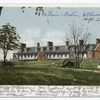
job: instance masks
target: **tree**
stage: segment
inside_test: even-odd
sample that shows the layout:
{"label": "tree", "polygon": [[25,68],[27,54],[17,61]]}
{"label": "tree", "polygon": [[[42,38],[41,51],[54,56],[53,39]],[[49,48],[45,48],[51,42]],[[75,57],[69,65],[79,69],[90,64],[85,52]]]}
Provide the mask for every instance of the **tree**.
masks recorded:
{"label": "tree", "polygon": [[70,28],[70,33],[71,37],[70,35],[69,38],[67,34],[66,37],[67,35],[66,40],[69,41],[70,45],[73,45],[70,47],[72,47],[74,55],[75,61],[75,68],[79,68],[81,63],[83,60],[84,55],[87,51],[89,47],[89,41],[90,33],[86,32],[83,34],[83,29],[81,28],[76,27],[76,25],[72,25]]}
{"label": "tree", "polygon": [[16,33],[16,28],[12,26],[8,23],[5,25],[4,24],[0,30],[0,47],[3,51],[4,59],[3,57],[4,61],[4,65],[5,64],[8,51],[11,50],[13,50],[17,48],[18,46],[20,37],[19,36],[17,32]]}

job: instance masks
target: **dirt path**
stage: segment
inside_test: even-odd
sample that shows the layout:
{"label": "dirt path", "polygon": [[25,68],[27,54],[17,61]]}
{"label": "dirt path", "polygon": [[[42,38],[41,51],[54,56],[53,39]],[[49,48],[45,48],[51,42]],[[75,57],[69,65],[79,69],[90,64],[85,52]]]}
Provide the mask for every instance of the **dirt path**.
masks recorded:
{"label": "dirt path", "polygon": [[65,69],[76,71],[84,71],[91,72],[100,73],[100,71],[94,70],[82,69],[69,68],[60,68],[58,69],[67,70]]}

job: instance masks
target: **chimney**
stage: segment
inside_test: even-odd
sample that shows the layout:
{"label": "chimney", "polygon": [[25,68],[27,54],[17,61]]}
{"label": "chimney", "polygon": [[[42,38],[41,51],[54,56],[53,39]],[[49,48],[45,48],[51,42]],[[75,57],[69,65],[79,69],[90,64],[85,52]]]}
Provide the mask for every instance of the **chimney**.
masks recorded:
{"label": "chimney", "polygon": [[66,46],[69,46],[69,41],[66,41]]}
{"label": "chimney", "polygon": [[97,46],[100,42],[100,39],[97,38],[96,40],[96,44]]}
{"label": "chimney", "polygon": [[83,40],[79,40],[79,46],[82,46],[84,42]]}
{"label": "chimney", "polygon": [[21,48],[26,48],[26,44],[25,43],[21,43],[20,47],[21,45]]}
{"label": "chimney", "polygon": [[48,47],[53,47],[53,42],[48,41],[47,44]]}
{"label": "chimney", "polygon": [[37,43],[37,47],[40,47],[40,43]]}

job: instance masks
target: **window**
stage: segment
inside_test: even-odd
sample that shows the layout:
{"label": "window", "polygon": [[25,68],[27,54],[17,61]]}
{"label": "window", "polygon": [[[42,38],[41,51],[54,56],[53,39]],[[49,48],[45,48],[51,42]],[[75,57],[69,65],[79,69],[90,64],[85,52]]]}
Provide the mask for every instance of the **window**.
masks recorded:
{"label": "window", "polygon": [[28,57],[30,57],[30,54],[28,54]]}
{"label": "window", "polygon": [[51,54],[49,54],[50,59],[51,58]]}
{"label": "window", "polygon": [[24,57],[26,57],[26,54],[24,54]]}
{"label": "window", "polygon": [[30,50],[30,48],[25,49],[27,50],[28,53]]}
{"label": "window", "polygon": [[21,59],[23,57],[22,53],[21,55]]}
{"label": "window", "polygon": [[33,55],[34,54],[31,54],[31,58]]}
{"label": "window", "polygon": [[41,49],[39,46],[37,49],[38,53]]}
{"label": "window", "polygon": [[53,49],[53,47],[51,47],[50,46],[49,51],[52,51]]}
{"label": "window", "polygon": [[36,54],[34,54],[34,57],[36,57]]}
{"label": "window", "polygon": [[59,53],[58,52],[57,57],[59,57]]}
{"label": "window", "polygon": [[20,55],[18,53],[18,59]]}
{"label": "window", "polygon": [[66,58],[67,55],[68,54],[64,54]]}
{"label": "window", "polygon": [[45,47],[43,47],[43,51],[46,51],[47,48]]}
{"label": "window", "polygon": [[55,53],[54,52],[53,57],[55,57]]}
{"label": "window", "polygon": [[64,54],[61,54],[61,58],[63,55]]}
{"label": "window", "polygon": [[55,47],[55,51],[57,51],[59,48],[60,47]]}
{"label": "window", "polygon": [[21,52],[24,52],[24,48],[23,49],[22,47]]}

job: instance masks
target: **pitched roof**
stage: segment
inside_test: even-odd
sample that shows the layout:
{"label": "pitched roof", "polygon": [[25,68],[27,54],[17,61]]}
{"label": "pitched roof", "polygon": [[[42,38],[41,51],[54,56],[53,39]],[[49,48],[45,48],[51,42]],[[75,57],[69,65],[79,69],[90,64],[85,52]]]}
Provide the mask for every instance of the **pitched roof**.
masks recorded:
{"label": "pitched roof", "polygon": [[[38,51],[43,52],[47,52],[48,54],[48,52],[52,53],[53,52],[57,53],[62,52],[69,52],[74,51],[73,47],[75,46],[73,45],[69,45],[68,49],[67,46],[63,45],[61,46],[55,46],[48,48],[47,46],[35,47],[31,47],[21,48],[23,49],[20,48],[18,52],[19,53],[37,53]],[[95,49],[96,48],[96,44],[90,44],[89,43],[88,48],[87,50],[91,50],[90,51]]]}
{"label": "pitched roof", "polygon": [[91,51],[95,49],[96,48],[96,44],[89,44],[89,46],[88,50]]}

